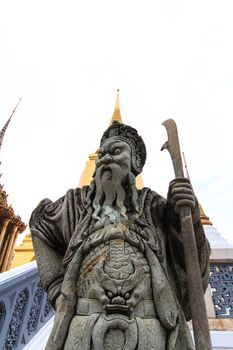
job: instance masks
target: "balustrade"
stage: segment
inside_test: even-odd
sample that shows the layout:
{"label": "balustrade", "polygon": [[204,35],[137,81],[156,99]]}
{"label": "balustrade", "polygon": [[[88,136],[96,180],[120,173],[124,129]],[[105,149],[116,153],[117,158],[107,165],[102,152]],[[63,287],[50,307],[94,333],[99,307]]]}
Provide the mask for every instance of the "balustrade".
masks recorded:
{"label": "balustrade", "polygon": [[33,261],[17,268],[0,274],[0,349],[5,350],[20,350],[26,345],[46,322],[53,316],[54,312],[47,299],[47,295],[42,288],[38,272],[38,269],[35,261]]}

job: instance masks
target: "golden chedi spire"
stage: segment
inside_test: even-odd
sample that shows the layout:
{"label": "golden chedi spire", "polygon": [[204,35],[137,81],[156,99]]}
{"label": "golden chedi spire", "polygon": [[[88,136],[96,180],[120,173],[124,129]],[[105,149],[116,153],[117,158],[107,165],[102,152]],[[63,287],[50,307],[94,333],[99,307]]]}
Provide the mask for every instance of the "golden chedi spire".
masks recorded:
{"label": "golden chedi spire", "polygon": [[114,111],[110,122],[110,125],[112,125],[113,121],[119,121],[117,122],[122,123],[122,119],[120,111],[119,94],[119,89],[117,89],[117,93],[115,105]]}
{"label": "golden chedi spire", "polygon": [[[89,155],[89,159],[86,163],[86,165],[79,182],[79,187],[83,187],[84,186],[89,185],[92,180],[92,177],[95,170],[95,162],[98,156],[98,149],[96,152]],[[122,124],[122,119],[120,110],[119,95],[119,89],[117,89],[117,94],[114,109],[110,123],[111,126],[113,122],[113,121],[117,121]],[[136,176],[136,185],[138,189],[140,189],[144,187],[143,182],[141,175]]]}
{"label": "golden chedi spire", "polygon": [[205,214],[203,209],[201,205],[199,203],[200,216],[202,225],[212,225],[212,222],[211,222],[209,217]]}

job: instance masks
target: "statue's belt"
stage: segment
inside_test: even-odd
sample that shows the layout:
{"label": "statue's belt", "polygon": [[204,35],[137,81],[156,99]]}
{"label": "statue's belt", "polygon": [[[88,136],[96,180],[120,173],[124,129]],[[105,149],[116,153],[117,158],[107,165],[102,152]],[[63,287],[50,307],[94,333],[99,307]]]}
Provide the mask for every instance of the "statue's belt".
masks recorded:
{"label": "statue's belt", "polygon": [[[91,315],[97,313],[101,314],[103,311],[103,304],[101,304],[101,302],[96,299],[78,298],[77,303],[76,314],[82,316],[86,316]],[[156,315],[153,301],[151,300],[141,300],[138,304],[133,307],[133,309],[132,316],[136,316],[142,318],[156,318]]]}

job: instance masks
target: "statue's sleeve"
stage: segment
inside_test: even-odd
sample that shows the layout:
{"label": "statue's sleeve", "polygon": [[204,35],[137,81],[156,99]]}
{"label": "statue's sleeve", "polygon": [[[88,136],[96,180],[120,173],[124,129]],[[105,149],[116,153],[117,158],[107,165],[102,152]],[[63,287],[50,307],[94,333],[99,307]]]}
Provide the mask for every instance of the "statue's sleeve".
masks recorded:
{"label": "statue's sleeve", "polygon": [[79,216],[78,208],[76,206],[76,199],[77,195],[75,190],[69,190],[66,195],[55,202],[53,202],[47,199],[43,200],[33,212],[30,219],[30,227],[35,254],[43,287],[48,294],[48,297],[53,306],[55,303],[56,299],[60,293],[62,283],[65,271],[62,261]]}
{"label": "statue's sleeve", "polygon": [[[182,238],[179,216],[175,213],[174,208],[170,202],[161,197],[152,203],[153,217],[157,217],[157,221],[161,222],[163,230],[166,253],[166,265],[168,270],[168,274],[172,284],[176,292],[177,297],[185,313],[187,319],[190,319],[190,311],[188,305],[187,279]],[[207,288],[209,279],[209,264],[210,248],[209,243],[205,236],[204,230],[200,218],[199,205],[197,199],[195,199],[195,208],[192,215],[193,219],[193,223],[199,262],[203,287],[204,291]]]}

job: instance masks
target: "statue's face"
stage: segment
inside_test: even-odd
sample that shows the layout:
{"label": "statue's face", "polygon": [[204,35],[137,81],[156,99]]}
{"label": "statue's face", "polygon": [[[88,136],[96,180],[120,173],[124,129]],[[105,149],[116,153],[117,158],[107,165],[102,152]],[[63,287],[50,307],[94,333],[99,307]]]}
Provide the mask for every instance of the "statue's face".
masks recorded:
{"label": "statue's face", "polygon": [[127,173],[132,170],[131,169],[131,147],[126,142],[112,138],[106,141],[100,148],[98,154],[98,158],[96,162],[96,167],[98,168],[101,166],[107,167],[109,165],[113,163],[115,163],[119,165],[125,173]]}
{"label": "statue's face", "polygon": [[[93,206],[95,210],[93,214],[93,218],[98,219],[103,218],[115,222],[121,217],[126,218],[125,198],[134,185],[130,179],[132,180],[131,165],[131,148],[128,143],[116,138],[110,138],[102,144],[99,150],[98,158],[96,161],[96,169],[93,180],[95,184],[96,193],[93,202]],[[127,186],[127,192],[125,189]]]}

